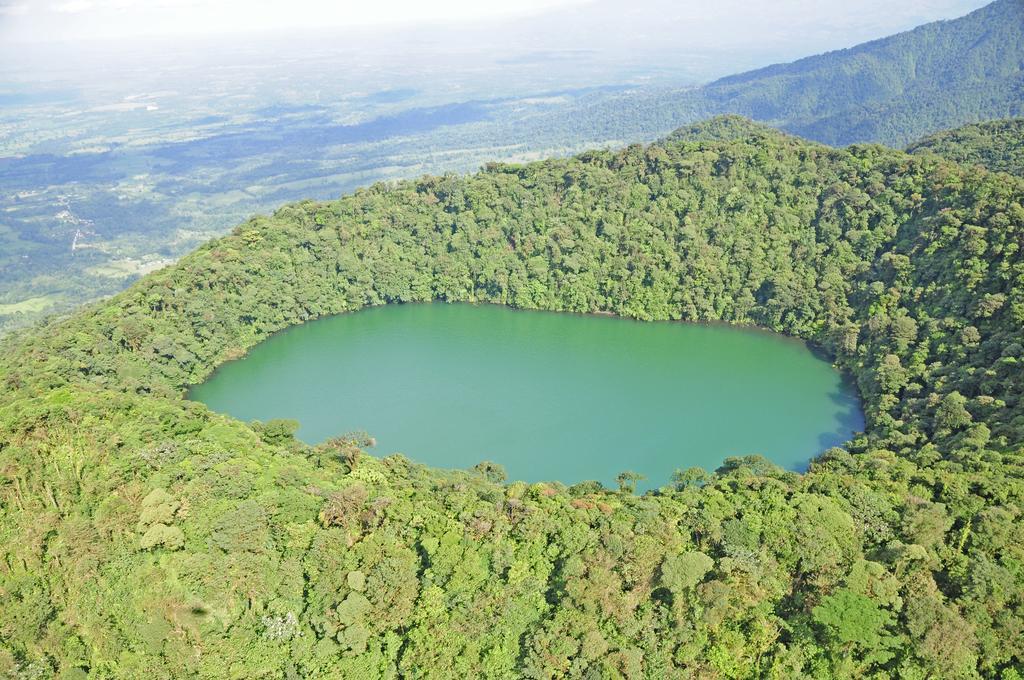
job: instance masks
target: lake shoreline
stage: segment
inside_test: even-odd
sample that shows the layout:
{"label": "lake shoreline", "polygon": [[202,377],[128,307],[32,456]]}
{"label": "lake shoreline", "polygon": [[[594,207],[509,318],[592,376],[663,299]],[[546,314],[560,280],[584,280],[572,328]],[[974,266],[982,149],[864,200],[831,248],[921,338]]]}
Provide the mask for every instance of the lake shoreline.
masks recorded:
{"label": "lake shoreline", "polygon": [[[312,443],[353,430],[368,430],[389,450],[408,452],[411,458],[432,467],[466,469],[486,459],[506,465],[511,476],[526,481],[557,480],[569,484],[595,477],[608,485],[617,473],[632,467],[665,484],[673,469],[699,466],[714,470],[725,458],[760,453],[793,472],[802,472],[822,451],[845,442],[863,428],[863,410],[849,380],[804,341],[760,328],[723,323],[650,323],[609,314],[570,314],[487,303],[405,303],[373,306],[296,325],[273,334],[241,357],[219,365],[206,381],[190,387],[185,397],[243,420],[299,419],[299,439]],[[585,467],[559,467],[551,459],[582,453],[590,457]],[[518,472],[517,465],[530,456],[541,456]],[[616,449],[630,454],[616,463]],[[636,322],[606,324],[600,318]]]}

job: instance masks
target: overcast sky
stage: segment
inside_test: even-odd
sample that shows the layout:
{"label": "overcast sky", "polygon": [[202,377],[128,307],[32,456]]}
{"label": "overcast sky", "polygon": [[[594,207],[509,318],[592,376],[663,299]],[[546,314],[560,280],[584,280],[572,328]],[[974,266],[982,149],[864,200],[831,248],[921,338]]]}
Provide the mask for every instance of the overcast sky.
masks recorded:
{"label": "overcast sky", "polygon": [[273,2],[266,0],[0,0],[0,40],[41,43],[62,40],[115,40],[145,36],[189,36],[305,28],[347,28],[504,23],[525,18],[544,19],[548,17],[576,33],[591,31],[593,40],[612,39],[621,31],[648,33],[654,40],[742,42],[791,35],[795,27],[807,27],[840,35],[846,31],[853,42],[902,30],[928,21],[959,16],[986,3],[978,0],[453,0],[290,0]]}
{"label": "overcast sky", "polygon": [[593,0],[516,0],[512,2],[490,2],[484,0],[379,0],[354,2],[350,0],[290,0],[273,2],[265,0],[0,0],[0,19],[5,25],[5,33],[20,41],[34,41],[58,39],[105,39],[155,35],[202,35],[301,28],[352,27],[497,20],[534,15],[564,7],[587,4]]}

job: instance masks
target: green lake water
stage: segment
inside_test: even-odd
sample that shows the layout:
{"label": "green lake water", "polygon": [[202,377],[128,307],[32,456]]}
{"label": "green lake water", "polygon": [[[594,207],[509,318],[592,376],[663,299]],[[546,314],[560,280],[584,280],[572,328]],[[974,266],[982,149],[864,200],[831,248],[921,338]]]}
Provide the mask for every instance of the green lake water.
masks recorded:
{"label": "green lake water", "polygon": [[798,341],[756,330],[677,323],[644,323],[615,318],[514,310],[497,305],[439,304],[386,305],[288,328],[257,346],[245,358],[223,365],[207,382],[192,389],[189,397],[242,420],[288,418],[300,421],[299,438],[311,444],[348,431],[365,430],[377,439],[376,456],[400,451],[414,460],[436,467],[467,468],[487,459],[504,465],[511,480],[576,482],[593,479],[612,486],[617,473],[631,469],[647,476],[643,489],[667,484],[673,470],[699,466],[712,471],[728,456],[760,453],[787,469],[802,470],[812,457],[864,428],[858,398],[836,370]]}

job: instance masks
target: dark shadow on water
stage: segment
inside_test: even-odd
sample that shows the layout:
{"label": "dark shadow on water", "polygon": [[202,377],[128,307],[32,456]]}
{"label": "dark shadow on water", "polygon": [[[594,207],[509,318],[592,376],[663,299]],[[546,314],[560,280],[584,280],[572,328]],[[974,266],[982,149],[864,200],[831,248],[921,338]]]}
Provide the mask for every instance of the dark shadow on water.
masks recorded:
{"label": "dark shadow on water", "polygon": [[[829,393],[828,398],[837,407],[834,415],[838,421],[837,427],[832,431],[823,433],[818,436],[818,451],[808,460],[793,469],[801,473],[807,471],[811,462],[830,448],[842,446],[858,433],[863,432],[866,423],[858,388],[856,381],[849,373],[841,371],[842,383],[841,389]],[[805,345],[812,355],[820,360],[835,365],[836,357],[824,348],[807,341]]]}
{"label": "dark shadow on water", "polygon": [[[800,340],[814,357],[829,364],[834,364],[836,360],[835,356],[823,347],[812,342],[804,340]],[[847,377],[844,374],[844,383]]]}
{"label": "dark shadow on water", "polygon": [[[838,407],[834,415],[838,421],[838,426],[832,431],[823,433],[818,436],[818,451],[814,458],[819,456],[828,449],[841,446],[846,443],[856,434],[863,431],[865,424],[865,420],[860,401],[852,384],[844,378],[844,389],[830,392],[828,396],[831,402]],[[811,461],[807,460],[795,471],[806,472]]]}

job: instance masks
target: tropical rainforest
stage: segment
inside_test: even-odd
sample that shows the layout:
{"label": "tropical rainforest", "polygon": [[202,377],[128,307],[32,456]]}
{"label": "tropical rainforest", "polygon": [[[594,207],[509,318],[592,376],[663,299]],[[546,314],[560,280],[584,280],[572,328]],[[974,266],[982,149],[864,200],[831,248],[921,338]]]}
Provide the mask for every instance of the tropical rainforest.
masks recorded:
{"label": "tropical rainforest", "polygon": [[1014,118],[967,125],[935,134],[911,144],[907,149],[911,153],[934,153],[959,163],[980,165],[992,171],[1009,173],[1024,178],[1024,118]]}
{"label": "tropical rainforest", "polygon": [[[287,70],[270,78],[266,69],[233,69],[226,82],[203,71],[175,70],[161,74],[160,89],[185,91],[202,81],[205,94],[188,98],[189,116],[152,122],[90,119],[93,103],[75,101],[41,118],[42,131],[10,137],[22,140],[0,156],[0,333],[123,289],[141,275],[180,257],[210,237],[221,235],[243,218],[301,198],[337,196],[374,181],[448,171],[466,172],[489,160],[549,157],[596,147],[658,139],[682,125],[722,114],[744,115],[805,138],[837,146],[869,141],[901,148],[926,135],[968,123],[1024,115],[1024,0],[997,0],[966,15],[848,48],[734,75],[700,86],[625,86],[609,81],[606,88],[550,91],[565,65],[540,66],[537,78],[499,95],[490,85],[508,75],[473,63],[474,79],[488,82],[484,91],[454,87],[439,77],[448,67],[427,68],[414,90],[379,91],[377,99],[411,98],[398,109],[351,111],[345,91],[376,89],[380,67],[373,67],[364,80],[338,84],[359,71],[321,69],[313,80]],[[148,90],[153,68],[139,67],[106,80],[122,98]],[[299,106],[274,105],[274,83],[290,83],[290,94],[325,92]],[[11,111],[15,128],[40,119],[35,108]],[[160,102],[160,112],[178,110],[183,101]],[[373,116],[355,125],[338,122],[369,115]],[[37,148],[33,139],[57,137]],[[250,112],[242,102],[262,104]],[[272,59],[274,69],[290,60]],[[206,114],[231,110],[224,118]]]}
{"label": "tropical rainforest", "polygon": [[902,147],[919,137],[962,124],[1024,114],[1024,0],[998,0],[959,19],[929,23],[910,31],[849,48],[723,78],[698,90],[694,96],[707,111],[745,115],[810,139],[836,145],[870,141]]}
{"label": "tropical rainforest", "polygon": [[[251,220],[108,300],[3,338],[0,359],[0,670],[16,678],[571,677],[598,678],[1022,678],[1024,663],[1024,180],[929,153],[907,153],[868,143],[833,149],[730,116],[686,128],[656,143],[527,164],[491,164],[470,176],[438,176],[371,186],[334,201],[296,203]],[[681,469],[659,489],[636,496],[626,476],[620,488],[509,481],[493,462],[462,471],[429,469],[404,455],[374,450],[372,433],[352,433],[313,447],[295,439],[295,421],[239,422],[184,399],[184,390],[279,329],[322,316],[411,301],[456,301],[631,317],[754,325],[807,340],[853,377],[864,402],[866,431],[818,456],[801,475],[754,456],[727,459],[718,470]],[[997,136],[1019,146],[1019,128]]]}

